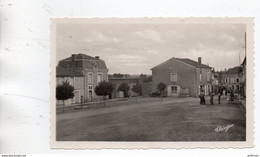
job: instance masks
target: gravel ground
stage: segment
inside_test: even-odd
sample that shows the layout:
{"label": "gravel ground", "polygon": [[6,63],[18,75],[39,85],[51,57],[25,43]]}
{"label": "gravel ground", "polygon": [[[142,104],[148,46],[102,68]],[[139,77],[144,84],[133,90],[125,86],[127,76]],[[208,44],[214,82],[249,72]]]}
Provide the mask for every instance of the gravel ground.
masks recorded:
{"label": "gravel ground", "polygon": [[[199,105],[199,101],[198,98],[164,98],[163,100],[150,98],[145,98],[145,102],[141,97],[137,102],[133,99],[124,101],[112,102],[105,107],[95,107],[78,111],[74,111],[58,114],[57,115],[57,137],[56,135],[57,141],[244,141],[246,138],[246,129],[245,118],[241,111],[238,103],[234,104],[227,104],[226,100],[222,100],[222,104],[208,105]],[[206,98],[208,103],[210,101]]]}

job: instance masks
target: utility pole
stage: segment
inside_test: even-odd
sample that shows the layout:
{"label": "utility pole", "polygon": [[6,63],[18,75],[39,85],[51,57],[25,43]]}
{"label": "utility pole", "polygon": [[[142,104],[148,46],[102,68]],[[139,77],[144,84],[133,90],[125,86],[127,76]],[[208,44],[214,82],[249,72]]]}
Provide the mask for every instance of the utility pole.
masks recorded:
{"label": "utility pole", "polygon": [[240,52],[239,55],[239,67],[241,63],[240,58]]}
{"label": "utility pole", "polygon": [[245,31],[245,58],[246,56],[247,46],[246,33]]}

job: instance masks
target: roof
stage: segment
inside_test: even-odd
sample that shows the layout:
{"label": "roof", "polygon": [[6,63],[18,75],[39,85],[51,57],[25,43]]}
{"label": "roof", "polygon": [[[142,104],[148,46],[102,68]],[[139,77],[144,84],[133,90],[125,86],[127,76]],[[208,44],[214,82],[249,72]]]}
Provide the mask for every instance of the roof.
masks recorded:
{"label": "roof", "polygon": [[62,67],[58,66],[56,68],[56,77],[82,77],[84,76],[80,73],[73,70],[66,69]]}
{"label": "roof", "polygon": [[[85,54],[80,53],[75,55],[77,56],[74,58],[79,59],[95,60],[100,60],[94,57],[89,56]],[[68,57],[68,58],[62,60],[71,61],[72,57]]]}
{"label": "roof", "polygon": [[242,66],[246,64],[246,57],[245,57],[241,65],[242,65]]}
{"label": "roof", "polygon": [[[75,57],[76,67],[74,68],[83,68],[92,69],[96,66],[99,69],[107,69],[107,67],[104,61],[98,58],[92,57],[85,54],[80,53],[78,54],[74,54],[76,55]],[[72,66],[71,61],[72,63],[72,57],[68,57],[68,58],[61,60],[58,65],[65,68],[71,68]]]}
{"label": "roof", "polygon": [[230,69],[225,72],[225,74],[238,74],[242,71],[242,67],[238,66],[239,67],[235,67]]}
{"label": "roof", "polygon": [[[205,68],[210,69],[212,68],[204,64],[200,64],[197,62],[187,58],[177,58],[173,57],[170,59],[169,60],[175,59],[187,64],[188,64],[196,68]],[[158,65],[152,68],[152,69],[158,66]]]}
{"label": "roof", "polygon": [[212,68],[204,64],[200,64],[197,62],[187,58],[176,58],[176,59],[181,61],[185,63],[193,66],[197,68],[207,68],[211,69]]}

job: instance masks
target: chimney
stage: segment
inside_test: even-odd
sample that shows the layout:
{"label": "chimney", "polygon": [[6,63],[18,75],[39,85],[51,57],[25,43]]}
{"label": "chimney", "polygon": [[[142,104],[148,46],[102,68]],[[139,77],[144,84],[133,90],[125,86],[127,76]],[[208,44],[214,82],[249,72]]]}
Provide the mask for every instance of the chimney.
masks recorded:
{"label": "chimney", "polygon": [[71,68],[74,69],[75,69],[75,65],[76,63],[75,62],[76,58],[76,54],[72,54]]}
{"label": "chimney", "polygon": [[198,63],[201,64],[201,57],[198,57]]}
{"label": "chimney", "polygon": [[95,56],[96,59],[100,59],[100,57],[99,56]]}

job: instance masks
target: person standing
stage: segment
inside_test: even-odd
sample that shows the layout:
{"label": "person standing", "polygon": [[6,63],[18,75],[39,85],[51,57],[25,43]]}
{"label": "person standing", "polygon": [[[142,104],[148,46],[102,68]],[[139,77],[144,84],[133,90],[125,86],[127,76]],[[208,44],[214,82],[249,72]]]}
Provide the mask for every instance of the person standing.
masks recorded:
{"label": "person standing", "polygon": [[82,95],[81,94],[81,99],[80,104],[81,102],[81,108],[83,108],[83,104],[84,100]]}
{"label": "person standing", "polygon": [[233,104],[234,102],[234,95],[233,91],[231,91],[230,98],[231,103]]}
{"label": "person standing", "polygon": [[213,100],[214,96],[214,94],[215,93],[211,92],[210,97],[210,102],[212,106],[214,104]]}
{"label": "person standing", "polygon": [[203,104],[202,99],[202,91],[199,96],[200,100],[200,105],[202,105]]}
{"label": "person standing", "polygon": [[221,93],[219,91],[218,96],[218,104],[220,104],[221,97]]}
{"label": "person standing", "polygon": [[201,94],[203,95],[201,95],[202,99],[202,104],[206,104],[204,91],[202,90]]}
{"label": "person standing", "polygon": [[226,98],[226,92],[227,91],[223,90],[223,97]]}

